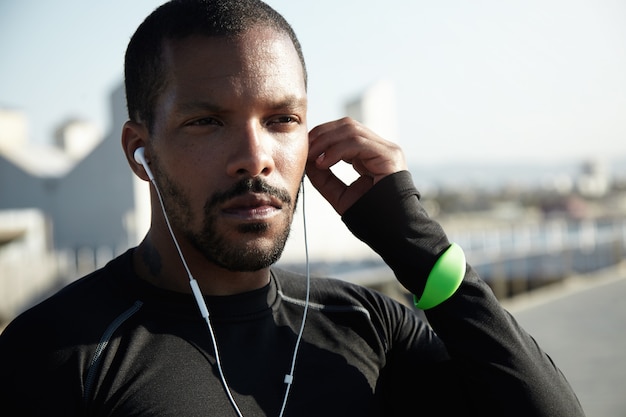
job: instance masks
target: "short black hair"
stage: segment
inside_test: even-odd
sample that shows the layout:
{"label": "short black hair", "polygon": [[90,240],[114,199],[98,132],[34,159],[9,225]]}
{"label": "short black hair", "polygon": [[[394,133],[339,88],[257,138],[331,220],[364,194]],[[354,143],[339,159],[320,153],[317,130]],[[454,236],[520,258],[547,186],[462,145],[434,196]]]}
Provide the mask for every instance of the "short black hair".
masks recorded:
{"label": "short black hair", "polygon": [[291,26],[278,12],[260,0],[173,0],[162,5],[152,12],[141,24],[131,38],[125,54],[125,86],[128,113],[130,120],[143,123],[151,130],[154,122],[156,102],[166,85],[167,75],[162,55],[164,40],[179,40],[194,35],[200,35],[212,37],[226,37],[238,35],[254,26],[265,26],[287,34],[290,38],[301,61],[306,85],[307,73],[301,46]]}

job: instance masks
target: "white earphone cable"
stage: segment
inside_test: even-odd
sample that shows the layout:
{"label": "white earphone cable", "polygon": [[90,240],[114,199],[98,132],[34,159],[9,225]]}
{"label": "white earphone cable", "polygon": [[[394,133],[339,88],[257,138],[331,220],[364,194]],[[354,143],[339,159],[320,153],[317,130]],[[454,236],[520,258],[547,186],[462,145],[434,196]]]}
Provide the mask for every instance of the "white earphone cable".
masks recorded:
{"label": "white earphone cable", "polygon": [[306,297],[302,320],[295,346],[291,366],[290,373],[285,376],[285,382],[287,386],[283,403],[279,416],[282,417],[285,409],[290,390],[293,380],[296,361],[300,343],[303,335],[309,305],[310,289],[310,272],[307,231],[305,205],[305,193],[304,178],[301,184],[302,196],[302,207],[303,229],[305,252],[306,274]]}
{"label": "white earphone cable", "polygon": [[[159,201],[168,229],[187,274],[194,297],[202,316],[206,321],[213,347],[217,367],[223,387],[232,405],[239,417],[244,417],[234,398],[223,371],[219,352],[217,342],[211,322],[209,318],[209,312],[205,301],[198,284],[191,272],[183,255],[182,251],[174,233],[167,215],[162,197],[159,189],[154,178],[150,174],[150,179],[156,191]],[[309,303],[310,287],[310,274],[309,259],[305,209],[305,200],[304,181],[302,181],[302,202],[305,252],[306,262],[306,298],[301,325],[297,338],[291,363],[290,373],[285,375],[284,381],[287,385],[279,417],[283,416],[293,379],[297,355],[304,330]]]}
{"label": "white earphone cable", "polygon": [[202,316],[206,321],[213,347],[216,363],[221,380],[226,393],[231,403],[239,417],[243,416],[232,394],[229,386],[226,380],[222,367],[220,356],[214,331],[209,318],[209,312],[197,282],[193,276],[182,253],[182,251],[176,238],[165,210],[163,199],[154,179],[151,179],[157,194],[168,229],[178,252],[180,258],[187,273],[193,294]]}

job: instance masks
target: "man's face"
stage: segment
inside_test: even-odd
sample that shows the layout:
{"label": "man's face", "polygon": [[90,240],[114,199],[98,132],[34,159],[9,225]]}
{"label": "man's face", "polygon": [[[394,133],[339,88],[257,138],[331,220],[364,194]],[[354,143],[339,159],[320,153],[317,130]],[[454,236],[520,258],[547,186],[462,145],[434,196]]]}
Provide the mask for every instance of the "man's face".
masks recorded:
{"label": "man's face", "polygon": [[302,66],[289,37],[273,30],[259,27],[250,29],[237,38],[203,37],[199,36],[165,43],[164,57],[168,75],[166,87],[156,105],[156,118],[148,146],[154,174],[162,192],[167,212],[175,232],[190,243],[208,260],[229,270],[252,271],[267,267],[279,258],[288,235],[308,151],[308,137],[306,123],[306,91]]}

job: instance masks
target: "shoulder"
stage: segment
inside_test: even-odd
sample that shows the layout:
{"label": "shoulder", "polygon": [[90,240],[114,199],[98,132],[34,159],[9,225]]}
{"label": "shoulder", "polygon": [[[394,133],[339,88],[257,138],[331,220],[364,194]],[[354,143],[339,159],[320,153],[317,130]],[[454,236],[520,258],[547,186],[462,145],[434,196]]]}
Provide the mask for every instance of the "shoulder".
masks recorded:
{"label": "shoulder", "polygon": [[122,287],[123,278],[130,273],[130,251],[111,261],[105,266],[69,284],[47,298],[18,315],[6,328],[0,337],[0,339],[15,339],[24,342],[36,339],[40,342],[48,339],[57,340],[64,334],[76,334],[98,328],[98,322],[109,320],[109,316],[129,305],[129,301]]}

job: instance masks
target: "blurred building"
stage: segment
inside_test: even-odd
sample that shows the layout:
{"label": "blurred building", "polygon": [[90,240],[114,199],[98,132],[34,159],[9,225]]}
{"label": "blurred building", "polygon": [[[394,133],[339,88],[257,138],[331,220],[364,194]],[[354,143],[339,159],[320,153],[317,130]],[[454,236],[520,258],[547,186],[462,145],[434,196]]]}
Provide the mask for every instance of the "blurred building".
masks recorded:
{"label": "blurred building", "polygon": [[107,253],[109,258],[137,242],[147,229],[149,221],[148,200],[148,186],[134,176],[128,165],[121,148],[121,127],[126,119],[123,88],[119,87],[111,95],[112,129],[103,139],[89,123],[76,120],[67,121],[56,133],[54,146],[30,144],[27,137],[28,127],[26,119],[22,113],[11,110],[0,110],[0,298],[5,308],[9,310],[7,298],[12,294],[23,302],[22,297],[15,295],[42,287],[58,274],[59,260],[49,258],[54,254],[65,253],[70,271],[85,258],[85,252],[93,260],[91,268],[98,262],[97,257]]}
{"label": "blurred building", "polygon": [[77,119],[69,119],[56,130],[54,137],[54,142],[57,147],[63,150],[66,155],[74,160],[80,160],[93,150],[98,143],[102,138],[101,134],[94,124],[90,122]]}
{"label": "blurred building", "polygon": [[[113,128],[104,139],[97,138],[97,132],[86,122],[74,121],[64,124],[56,133],[56,146],[49,146],[29,144],[23,137],[3,137],[0,146],[0,210],[38,209],[45,214],[53,228],[52,241],[56,249],[106,246],[112,248],[124,247],[137,240],[136,209],[136,192],[134,178],[121,149],[121,127],[126,119],[123,88],[118,88],[112,95]],[[25,132],[27,128],[18,128],[18,116],[6,113],[2,116],[10,120],[2,124],[15,125],[14,132]]]}
{"label": "blurred building", "polygon": [[345,107],[346,115],[359,121],[383,138],[392,141],[398,141],[397,101],[394,84],[388,80],[382,79],[369,86],[356,97],[352,100],[348,101]]}
{"label": "blurred building", "polygon": [[610,176],[607,164],[599,160],[589,160],[582,164],[580,174],[577,183],[577,187],[582,196],[595,198],[604,196],[608,193],[610,186]]}

